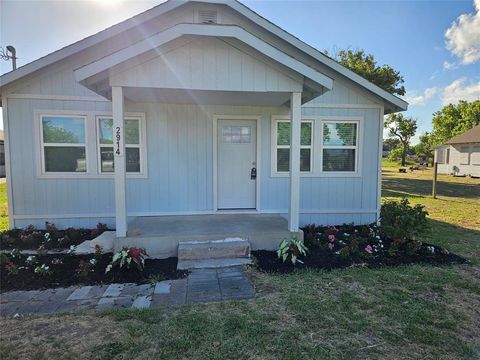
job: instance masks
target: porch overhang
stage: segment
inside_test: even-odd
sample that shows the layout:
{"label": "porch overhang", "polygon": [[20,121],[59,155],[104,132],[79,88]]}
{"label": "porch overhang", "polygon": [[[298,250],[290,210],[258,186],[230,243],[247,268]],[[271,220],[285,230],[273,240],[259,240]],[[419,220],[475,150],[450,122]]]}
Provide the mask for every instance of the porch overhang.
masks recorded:
{"label": "porch overhang", "polygon": [[[333,88],[333,80],[303,63],[288,55],[238,26],[211,24],[179,24],[78,69],[74,72],[76,80],[91,90],[104,97],[111,99],[112,86],[123,86],[125,99],[134,101],[188,103],[247,105],[279,105],[288,103],[292,91],[302,93],[302,104]],[[172,75],[178,78],[177,84],[159,84],[151,81],[141,84],[135,81],[126,82],[123,75],[135,67],[142,73],[144,64],[199,39],[216,39],[239,51],[250,55],[271,69],[275,69],[297,87],[273,89],[253,86],[249,88],[219,85],[187,84],[178,72]],[[213,72],[221,71],[213,68]]]}

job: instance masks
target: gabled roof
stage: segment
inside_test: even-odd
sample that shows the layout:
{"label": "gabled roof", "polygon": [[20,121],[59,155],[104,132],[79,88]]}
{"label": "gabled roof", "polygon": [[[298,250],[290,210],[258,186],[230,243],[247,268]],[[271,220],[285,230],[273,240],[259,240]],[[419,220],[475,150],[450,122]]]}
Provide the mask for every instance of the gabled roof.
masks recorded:
{"label": "gabled roof", "polygon": [[461,134],[454,137],[447,142],[447,144],[459,144],[476,143],[480,143],[480,125],[478,125],[473,128]]}
{"label": "gabled roof", "polygon": [[307,54],[376,95],[380,97],[390,104],[393,112],[398,111],[403,111],[407,109],[408,103],[386,91],[338,63],[318,50],[312,47],[264,18],[236,0],[170,0],[122,22],[112,26],[96,34],[74,43],[21,67],[16,70],[5,74],[0,77],[0,88],[36,71],[88,48],[122,32],[130,29],[187,3],[194,2],[226,5],[257,24],[261,27],[286,41],[301,51]]}

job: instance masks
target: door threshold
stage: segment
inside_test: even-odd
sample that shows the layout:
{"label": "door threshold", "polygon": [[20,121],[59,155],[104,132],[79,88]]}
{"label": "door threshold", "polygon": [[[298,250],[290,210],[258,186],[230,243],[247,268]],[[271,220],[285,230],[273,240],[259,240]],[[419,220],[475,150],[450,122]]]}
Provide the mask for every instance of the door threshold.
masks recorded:
{"label": "door threshold", "polygon": [[254,209],[217,209],[216,214],[230,214],[234,213],[243,214],[258,214],[259,212],[258,210]]}

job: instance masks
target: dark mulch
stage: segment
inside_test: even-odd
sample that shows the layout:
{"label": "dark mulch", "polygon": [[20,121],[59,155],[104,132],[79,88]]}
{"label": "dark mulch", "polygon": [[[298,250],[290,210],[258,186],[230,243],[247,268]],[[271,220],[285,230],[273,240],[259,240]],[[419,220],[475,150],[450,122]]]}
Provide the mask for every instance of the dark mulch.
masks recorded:
{"label": "dark mulch", "polygon": [[46,249],[50,250],[57,249],[68,249],[71,245],[76,246],[87,240],[91,240],[102,234],[105,231],[110,230],[103,224],[98,224],[96,228],[92,229],[82,228],[70,228],[61,230],[56,228],[55,224],[46,223],[46,229],[37,229],[32,226],[22,229],[11,229],[0,232],[0,250],[7,250],[15,249],[24,250],[36,250],[41,246]]}
{"label": "dark mulch", "polygon": [[304,264],[298,263],[294,266],[291,262],[283,262],[277,256],[276,251],[269,251],[261,250],[252,252],[254,259],[255,266],[261,271],[277,273],[288,273],[297,269],[308,268],[325,269],[327,270],[345,268],[352,266],[365,266],[371,268],[377,268],[387,266],[396,266],[406,264],[412,264],[416,263],[438,265],[461,264],[467,262],[466,259],[455,254],[449,253],[444,253],[443,249],[432,244],[422,243],[422,247],[432,246],[436,249],[434,254],[427,254],[424,252],[409,256],[401,252],[394,256],[390,256],[384,252],[368,259],[352,258],[344,258],[327,250],[319,248],[314,248],[310,250],[306,257],[300,257]]}
{"label": "dark mulch", "polygon": [[[15,290],[28,290],[61,287],[65,287],[75,285],[97,285],[113,283],[146,283],[185,277],[189,272],[176,270],[178,259],[173,257],[165,259],[146,259],[144,271],[140,271],[133,267],[129,269],[122,270],[115,268],[106,275],[105,270],[112,258],[112,254],[103,254],[101,258],[88,274],[86,277],[81,276],[75,271],[78,267],[81,260],[88,262],[94,256],[90,255],[49,255],[37,256],[38,264],[25,268],[19,268],[18,274],[14,275],[8,273],[4,266],[1,267],[0,278],[0,292]],[[43,275],[34,273],[34,267],[42,264],[49,265],[52,274]],[[26,256],[19,258],[13,259],[12,262],[19,267],[25,266],[25,262]],[[55,259],[61,260],[62,264],[55,264]]]}

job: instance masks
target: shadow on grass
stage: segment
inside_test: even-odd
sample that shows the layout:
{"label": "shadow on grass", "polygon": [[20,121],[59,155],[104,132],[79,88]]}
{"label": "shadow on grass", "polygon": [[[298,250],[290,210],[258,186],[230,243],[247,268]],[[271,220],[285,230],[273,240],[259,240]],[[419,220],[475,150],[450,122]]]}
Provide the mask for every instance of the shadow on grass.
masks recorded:
{"label": "shadow on grass", "polygon": [[446,248],[449,251],[466,258],[474,264],[479,265],[480,263],[480,231],[466,228],[441,221],[430,219],[429,220],[430,229],[428,230],[421,236],[421,240]]}
{"label": "shadow on grass", "polygon": [[[389,197],[401,197],[405,196],[418,197],[423,197],[430,196],[432,192],[432,181],[425,179],[400,178],[396,177],[394,178],[384,177],[382,181],[382,196]],[[471,198],[480,198],[480,180],[478,184],[467,184],[439,181],[437,183],[437,194],[440,196],[458,197]]]}

